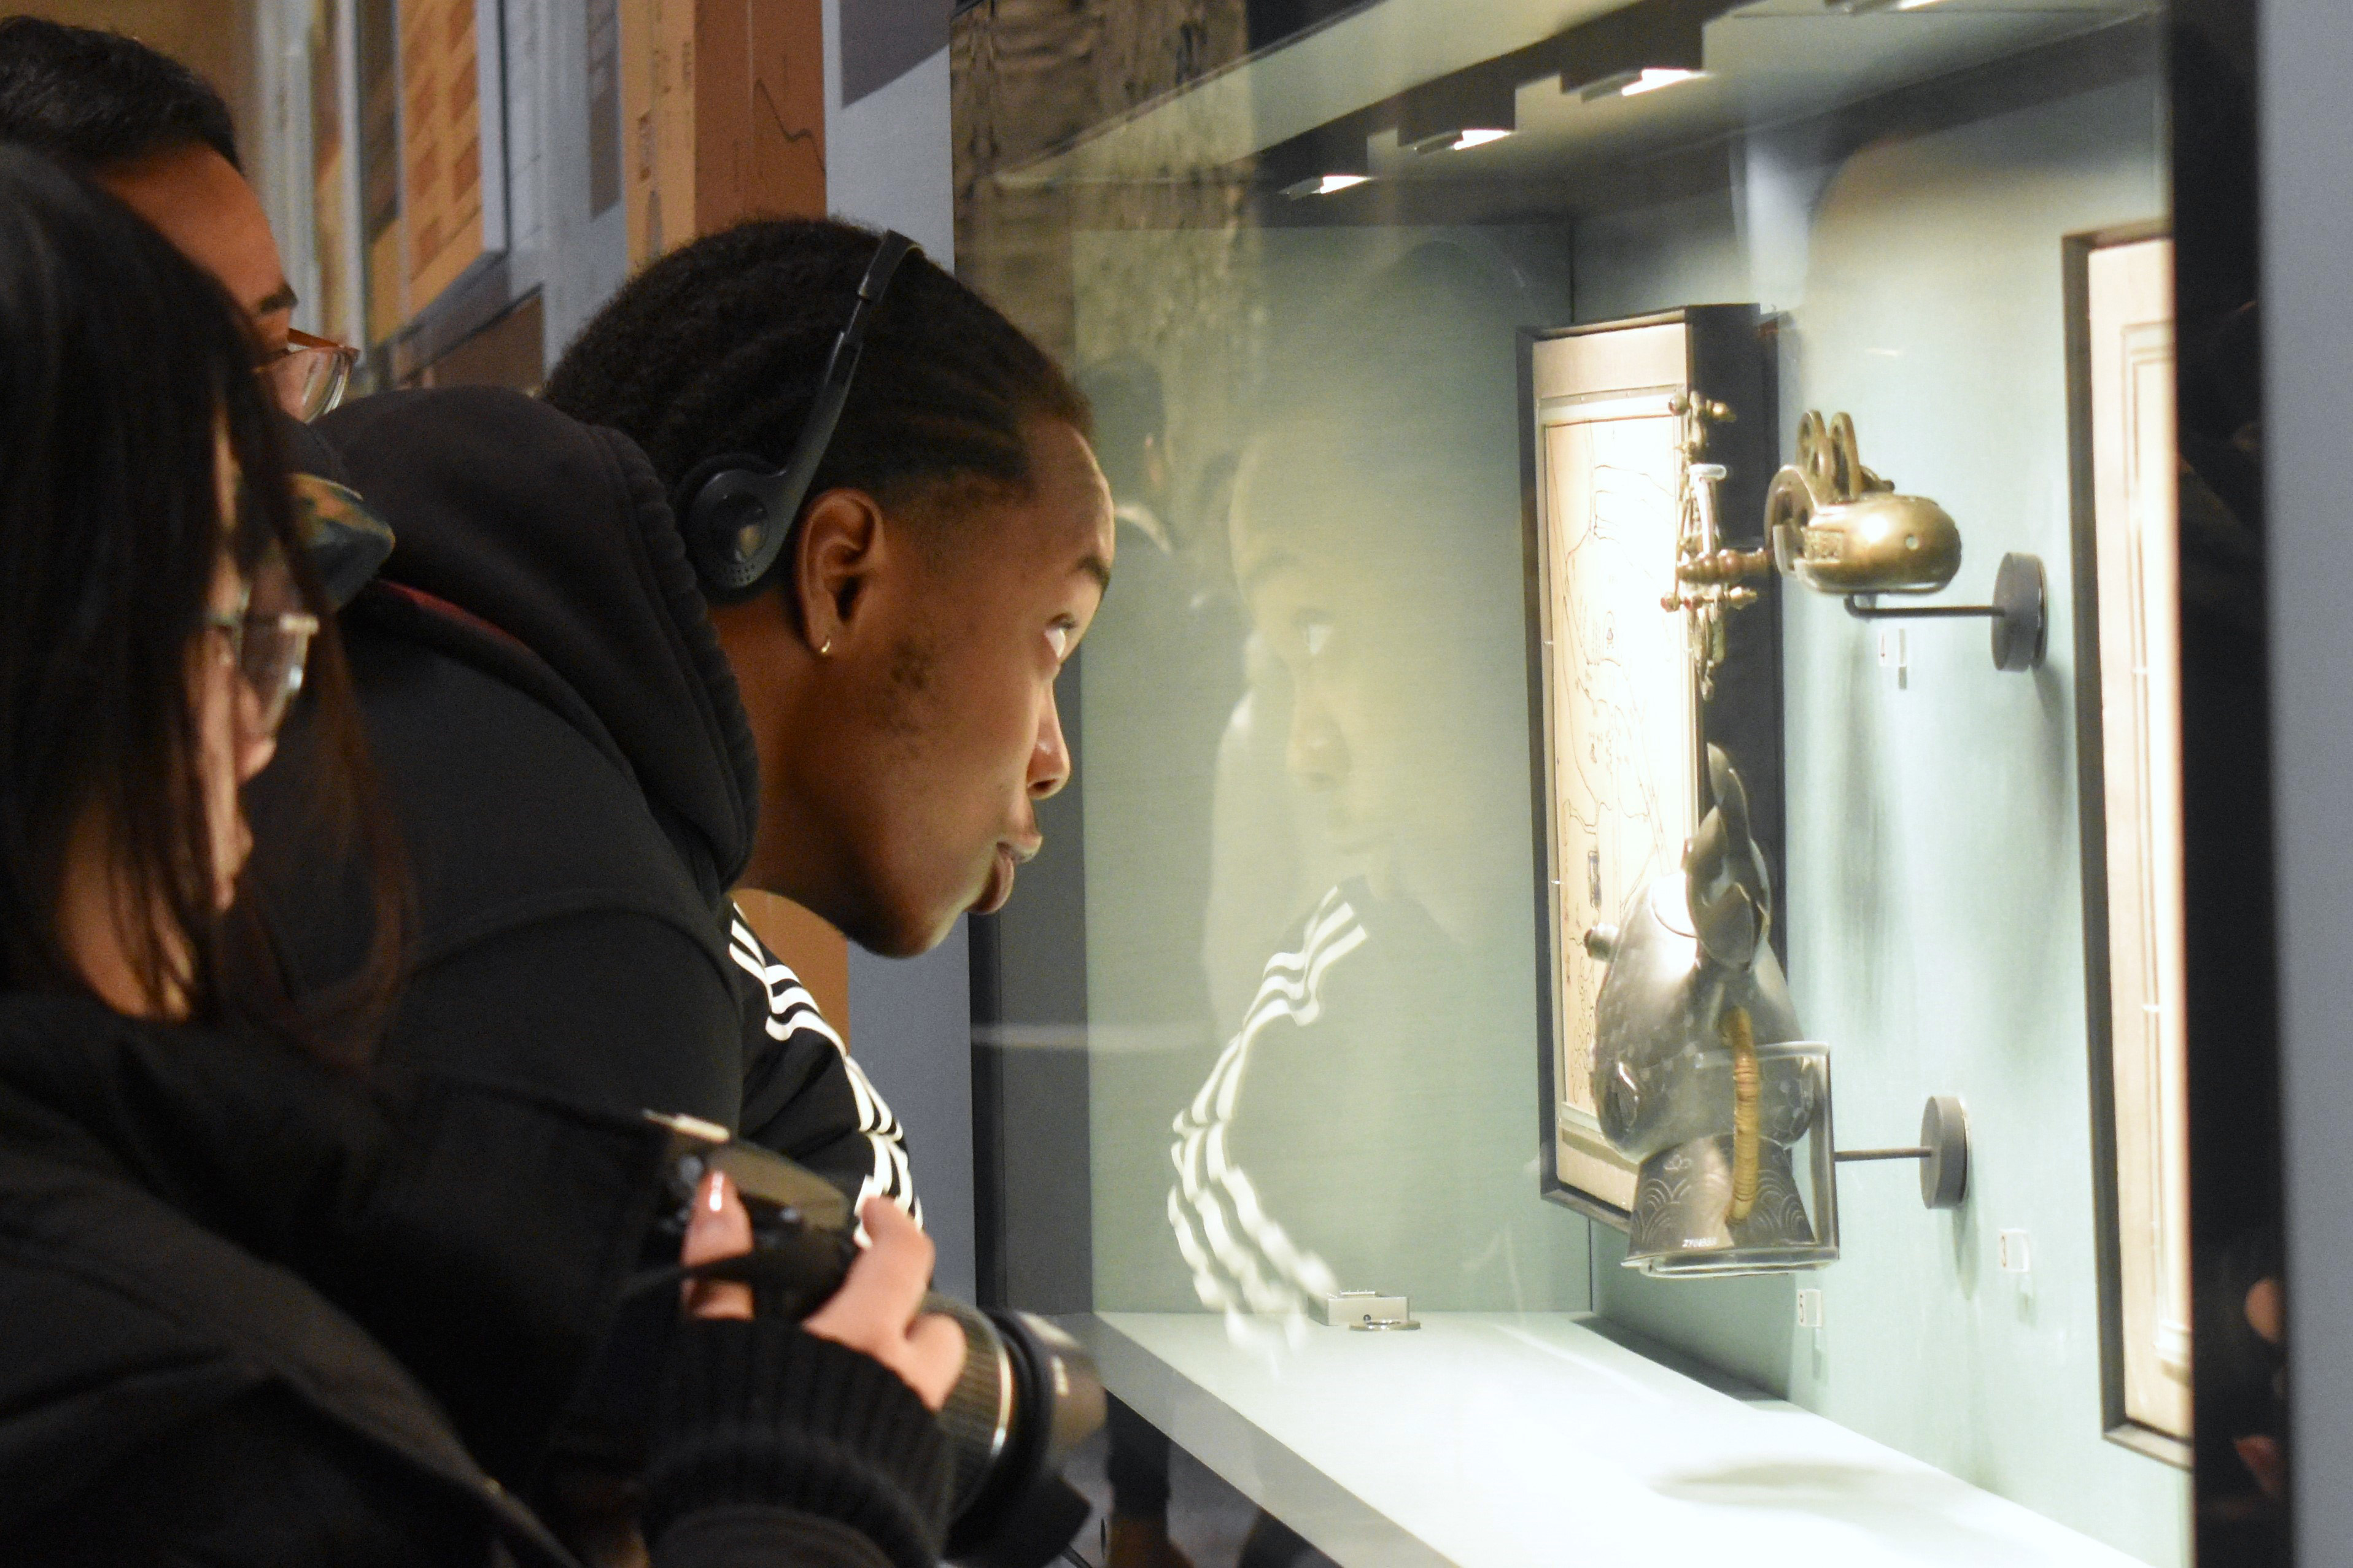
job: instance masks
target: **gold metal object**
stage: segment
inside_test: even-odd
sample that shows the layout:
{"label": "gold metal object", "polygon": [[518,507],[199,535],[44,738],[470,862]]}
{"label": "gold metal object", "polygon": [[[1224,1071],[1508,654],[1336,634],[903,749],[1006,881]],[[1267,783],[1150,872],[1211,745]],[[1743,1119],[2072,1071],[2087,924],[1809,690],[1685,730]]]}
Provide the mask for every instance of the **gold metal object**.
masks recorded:
{"label": "gold metal object", "polygon": [[1766,531],[1777,567],[1819,591],[1831,594],[1930,593],[1947,585],[1960,567],[1962,543],[1957,524],[1942,508],[1927,498],[1894,494],[1894,485],[1861,464],[1852,420],[1842,412],[1825,423],[1819,412],[1808,411],[1799,424],[1796,460],[1777,473],[1767,494]]}

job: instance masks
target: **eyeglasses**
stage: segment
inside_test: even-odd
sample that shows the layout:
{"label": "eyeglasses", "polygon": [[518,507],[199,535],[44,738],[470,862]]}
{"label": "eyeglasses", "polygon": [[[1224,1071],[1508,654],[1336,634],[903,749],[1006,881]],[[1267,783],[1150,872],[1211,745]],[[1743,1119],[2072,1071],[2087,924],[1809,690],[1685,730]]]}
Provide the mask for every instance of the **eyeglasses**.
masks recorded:
{"label": "eyeglasses", "polygon": [[297,330],[290,330],[287,344],[258,367],[282,409],[294,417],[307,423],[324,415],[340,404],[360,350]]}
{"label": "eyeglasses", "polygon": [[321,627],[317,616],[302,612],[253,612],[242,605],[238,611],[211,610],[205,616],[206,627],[223,634],[228,664],[234,666],[253,706],[239,715],[253,740],[275,735],[292,700],[302,688],[310,645]]}

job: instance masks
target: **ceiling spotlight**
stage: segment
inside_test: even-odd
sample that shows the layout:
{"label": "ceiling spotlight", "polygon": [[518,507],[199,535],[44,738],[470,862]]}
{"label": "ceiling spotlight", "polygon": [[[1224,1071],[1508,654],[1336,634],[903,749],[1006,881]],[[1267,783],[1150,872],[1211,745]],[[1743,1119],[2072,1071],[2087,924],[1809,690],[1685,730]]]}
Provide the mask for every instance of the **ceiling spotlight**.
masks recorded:
{"label": "ceiling spotlight", "polygon": [[1636,79],[1622,86],[1620,90],[1620,96],[1630,97],[1656,90],[1683,82],[1701,79],[1706,74],[1703,71],[1675,68],[1646,68],[1641,70]]}
{"label": "ceiling spotlight", "polygon": [[1404,144],[1412,152],[1423,154],[1466,150],[1488,144],[1509,137],[1514,132],[1509,128],[1479,128],[1473,129],[1449,130]]}
{"label": "ceiling spotlight", "polygon": [[1366,183],[1369,176],[1356,174],[1327,174],[1309,178],[1282,188],[1282,193],[1284,196],[1294,199],[1330,195]]}
{"label": "ceiling spotlight", "polygon": [[1609,98],[1636,96],[1704,77],[1708,73],[1695,68],[1651,67],[1620,72],[1595,81],[1578,90],[1581,100],[1588,102]]}
{"label": "ceiling spotlight", "polygon": [[1398,148],[1424,154],[1468,150],[1511,136],[1517,125],[1515,73],[1481,68],[1424,84],[1398,96],[1390,106]]}

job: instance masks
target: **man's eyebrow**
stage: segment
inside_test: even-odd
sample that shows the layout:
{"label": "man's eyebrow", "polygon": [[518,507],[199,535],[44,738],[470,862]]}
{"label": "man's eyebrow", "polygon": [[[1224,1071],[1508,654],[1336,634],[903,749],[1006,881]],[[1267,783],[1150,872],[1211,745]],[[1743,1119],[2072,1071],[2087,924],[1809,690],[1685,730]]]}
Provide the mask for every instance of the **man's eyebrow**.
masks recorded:
{"label": "man's eyebrow", "polygon": [[1107,591],[1112,577],[1112,566],[1100,553],[1091,552],[1077,563],[1076,570],[1094,579],[1100,590]]}
{"label": "man's eyebrow", "polygon": [[280,310],[291,310],[298,302],[298,295],[290,282],[281,282],[277,289],[252,304],[249,308],[250,314],[258,319]]}

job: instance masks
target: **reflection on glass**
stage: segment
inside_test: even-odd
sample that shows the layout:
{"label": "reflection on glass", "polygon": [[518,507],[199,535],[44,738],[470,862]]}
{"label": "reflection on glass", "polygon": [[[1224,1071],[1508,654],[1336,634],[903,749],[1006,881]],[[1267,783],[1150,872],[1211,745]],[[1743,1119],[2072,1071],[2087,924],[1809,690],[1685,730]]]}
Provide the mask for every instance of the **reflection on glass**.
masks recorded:
{"label": "reflection on glass", "polygon": [[[1355,267],[1359,281],[1304,320],[1277,327],[1271,374],[1239,416],[1245,431],[1223,542],[1249,630],[1240,662],[1248,682],[1220,737],[1210,805],[1211,901],[1201,921],[1209,994],[1247,975],[1247,1001],[1173,1118],[1173,1184],[1162,1165],[1167,1236],[1199,1303],[1235,1315],[1280,1314],[1296,1324],[1326,1291],[1366,1289],[1409,1295],[1419,1307],[1517,1305],[1529,1296],[1516,1271],[1544,1273],[1514,1228],[1539,1217],[1528,1146],[1529,870],[1522,837],[1472,828],[1530,821],[1513,335],[1535,303],[1490,248],[1437,238]],[[1136,895],[1099,874],[1090,820],[1090,908]]]}
{"label": "reflection on glass", "polygon": [[[1204,1394],[1451,1562],[1556,1561],[1565,1531],[1597,1563],[1785,1537],[1801,1552],[1839,1539],[1858,1488],[1888,1501],[1886,1540],[1965,1541],[1984,1560],[2187,1559],[2182,1471],[2107,1439],[2071,696],[2096,673],[2055,625],[2051,657],[2030,682],[1987,669],[1979,635],[1916,626],[1907,638],[1793,595],[1740,612],[1751,643],[1715,671],[1711,727],[1735,713],[1764,714],[1736,761],[1781,873],[1772,889],[1788,1004],[1741,1050],[1703,1016],[1701,1038],[1725,1065],[1755,1058],[1750,1138],[1729,1072],[1701,1085],[1733,1128],[1672,1129],[1661,1146],[1615,1151],[1601,1130],[1592,1012],[1603,967],[1582,949],[1628,896],[1674,876],[1709,798],[1669,742],[1689,735],[1686,614],[1659,608],[1676,578],[1675,424],[1659,394],[1722,397],[1720,521],[1741,542],[1761,523],[1761,487],[1792,445],[1798,410],[1844,409],[1868,434],[1872,464],[1935,497],[1985,573],[2006,551],[2052,564],[2053,604],[2070,603],[2067,237],[2162,220],[2168,100],[2161,10],[2139,0],[1825,7],[1820,0],[1741,0],[1638,57],[1610,41],[1670,7],[1405,0],[1320,8],[1328,25],[1260,38],[1230,5],[1135,10],[1134,30],[1082,35],[1044,0],[1004,0],[962,15],[959,191],[969,193],[957,259],[1027,323],[1104,379],[1095,384],[1105,460],[1122,501],[1121,573],[1082,659],[1084,1024],[1092,1298],[1108,1331],[1140,1348],[1132,1387],[1140,1410],[1164,1368],[1182,1387],[1147,1415],[1179,1441]],[[1578,1189],[1636,1207],[1632,1166],[1692,1145],[1749,1213],[1726,1224],[1722,1245],[1633,1247],[1634,1261],[1704,1252],[1722,1266],[1736,1225],[1780,1213],[1775,1265],[1825,1260],[1834,1214],[1840,1258],[1801,1276],[1664,1279],[1621,1265],[1624,1228],[1539,1195],[1541,1147],[1596,1151]],[[1606,1324],[1671,1346],[1780,1397],[1772,1455],[1692,1452],[1736,1426],[1653,1422],[1624,1390],[1555,1399],[1552,1352]],[[1743,391],[1723,390],[1725,359],[1676,352],[1661,368],[1532,389],[1524,435],[1514,337],[1620,339],[1695,312],[1755,308],[1740,333]],[[1897,1144],[1916,1126],[1924,1097],[1958,1096],[1981,1152],[1960,1214],[1924,1212],[1908,1167],[1846,1166],[1832,1194],[1829,1127],[1802,1114],[1836,1055],[1839,1125],[1857,1146]],[[1310,1327],[1324,1291],[1368,1289],[1410,1297],[1426,1331],[1399,1340]],[[1387,1374],[1461,1342],[1495,1358],[1441,1389]],[[1855,1488],[1809,1489],[1810,1468],[1861,1437],[1894,1468],[1854,1467]],[[1570,697],[1531,723],[1528,616],[1556,621],[1533,668]],[[1509,127],[1510,136],[1425,155],[1429,134]],[[1291,199],[1287,186],[1338,172],[1365,176],[1329,195]],[[1654,92],[1624,90],[1630,70],[1698,71]],[[1932,1476],[1968,1523],[1898,1476]],[[1204,1448],[1222,1475],[1278,1468]],[[1538,533],[1523,547],[1523,461]]]}

